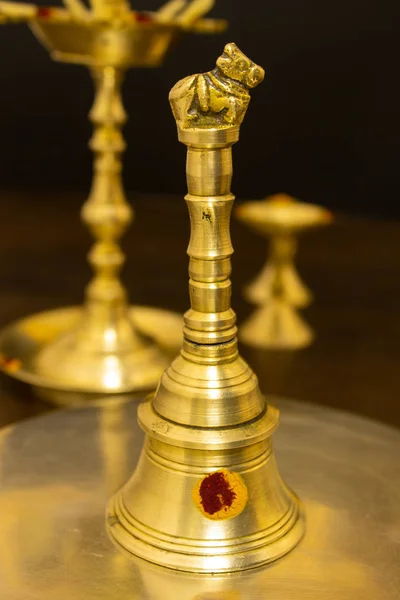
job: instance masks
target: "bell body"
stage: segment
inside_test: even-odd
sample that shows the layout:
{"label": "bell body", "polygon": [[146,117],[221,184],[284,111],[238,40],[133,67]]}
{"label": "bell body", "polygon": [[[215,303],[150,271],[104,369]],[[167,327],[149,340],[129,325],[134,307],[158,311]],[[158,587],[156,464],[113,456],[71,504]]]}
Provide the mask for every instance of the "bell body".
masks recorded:
{"label": "bell body", "polygon": [[[207,449],[206,439],[198,448],[179,446],[148,436],[137,468],[132,478],[113,500],[109,508],[108,525],[114,540],[126,550],[151,562],[178,570],[209,573],[244,570],[272,561],[287,553],[299,540],[303,533],[303,523],[300,518],[298,501],[279,476],[270,438],[237,447],[213,448]],[[229,508],[218,515],[218,494],[223,497],[225,485],[231,488],[236,496]],[[142,407],[140,418],[146,420],[149,407]],[[168,424],[164,421],[158,423],[158,427],[167,431]],[[270,408],[275,419],[278,411]]]}

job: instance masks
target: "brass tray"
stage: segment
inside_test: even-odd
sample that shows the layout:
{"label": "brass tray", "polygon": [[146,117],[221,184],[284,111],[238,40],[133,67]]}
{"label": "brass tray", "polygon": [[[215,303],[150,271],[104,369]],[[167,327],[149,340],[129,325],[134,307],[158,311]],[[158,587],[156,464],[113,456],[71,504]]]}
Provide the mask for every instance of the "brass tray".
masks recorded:
{"label": "brass tray", "polygon": [[125,556],[115,549],[105,533],[104,518],[106,501],[132,473],[144,439],[136,421],[136,403],[117,404],[107,407],[55,412],[5,429],[0,435],[0,596],[4,600],[347,600],[400,600],[400,431],[350,414],[282,399],[276,403],[281,410],[282,424],[275,437],[280,470],[287,483],[298,492],[305,504],[307,523],[306,535],[298,547],[283,559],[264,569],[228,576],[193,576],[171,571]]}

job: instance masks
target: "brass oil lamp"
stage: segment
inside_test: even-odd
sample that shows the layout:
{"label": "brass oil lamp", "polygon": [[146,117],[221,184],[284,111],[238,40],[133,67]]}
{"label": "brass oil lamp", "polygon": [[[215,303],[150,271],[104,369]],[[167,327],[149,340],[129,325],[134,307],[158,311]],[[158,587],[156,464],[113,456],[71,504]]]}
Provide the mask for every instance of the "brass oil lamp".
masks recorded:
{"label": "brass oil lamp", "polygon": [[306,347],[312,343],[315,337],[315,333],[299,313],[297,309],[307,307],[312,301],[313,297],[312,293],[301,279],[294,262],[297,250],[297,238],[306,231],[332,222],[332,214],[325,208],[312,204],[301,202],[285,194],[278,194],[261,201],[252,201],[244,203],[236,209],[236,217],[256,232],[269,239],[269,255],[265,264],[259,275],[245,288],[244,293],[247,300],[256,305],[256,309],[240,327],[239,336],[241,341],[249,346],[264,349],[288,350]]}
{"label": "brass oil lamp", "polygon": [[[126,0],[93,0],[89,9],[79,0],[66,0],[64,8],[0,2],[0,21],[26,21],[36,36],[55,60],[84,65],[90,69],[95,87],[95,100],[89,117],[95,129],[89,145],[94,154],[93,179],[89,197],[82,209],[82,218],[96,240],[89,254],[89,261],[94,271],[94,277],[87,287],[85,305],[81,308],[62,309],[32,316],[8,327],[0,336],[0,367],[10,375],[32,384],[50,401],[63,404],[84,403],[105,394],[117,395],[154,389],[161,374],[181,342],[181,317],[168,311],[147,307],[129,307],[126,291],[118,276],[125,259],[119,241],[132,219],[133,211],[126,199],[121,177],[123,153],[126,145],[121,132],[126,116],[121,97],[121,87],[125,73],[129,68],[159,66],[172,43],[185,32],[215,33],[225,29],[226,21],[206,19],[202,16],[214,6],[214,0],[171,0],[156,12],[132,11]],[[19,365],[18,369],[9,369],[10,360]]]}

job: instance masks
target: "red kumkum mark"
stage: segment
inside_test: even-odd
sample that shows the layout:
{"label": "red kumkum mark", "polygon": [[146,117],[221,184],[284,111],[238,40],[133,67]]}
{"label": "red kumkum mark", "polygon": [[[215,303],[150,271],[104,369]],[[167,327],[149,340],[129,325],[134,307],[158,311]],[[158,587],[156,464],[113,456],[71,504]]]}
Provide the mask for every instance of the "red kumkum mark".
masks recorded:
{"label": "red kumkum mark", "polygon": [[136,12],[135,14],[134,12],[134,19],[136,22],[143,23],[148,23],[153,21],[153,19],[148,15],[149,14]]}
{"label": "red kumkum mark", "polygon": [[0,367],[4,369],[5,371],[10,372],[15,372],[21,369],[21,361],[18,359],[13,358],[5,356],[6,355],[0,355]]}
{"label": "red kumkum mark", "polygon": [[234,518],[240,514],[244,509],[247,503],[249,497],[247,488],[245,482],[239,474],[223,468],[205,476],[197,482],[193,489],[192,498],[197,509],[207,518],[213,520],[222,520]]}
{"label": "red kumkum mark", "polygon": [[223,472],[215,472],[204,478],[200,486],[199,492],[204,511],[210,515],[212,515],[220,511],[229,509],[236,497],[236,493],[231,489],[230,485]]}
{"label": "red kumkum mark", "polygon": [[50,7],[42,6],[38,6],[37,9],[37,16],[41,18],[45,19],[50,17],[52,13],[52,8]]}

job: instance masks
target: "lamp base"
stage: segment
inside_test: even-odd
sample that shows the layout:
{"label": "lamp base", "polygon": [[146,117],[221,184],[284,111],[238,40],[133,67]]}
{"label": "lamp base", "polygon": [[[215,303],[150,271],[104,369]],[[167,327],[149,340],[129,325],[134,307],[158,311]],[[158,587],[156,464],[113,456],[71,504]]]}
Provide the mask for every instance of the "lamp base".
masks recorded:
{"label": "lamp base", "polygon": [[255,309],[254,311],[243,324],[239,326],[239,338],[242,342],[250,347],[265,349],[287,350],[304,348],[310,345],[313,341],[315,336],[313,331],[297,312],[295,308],[282,299],[272,299],[263,306]]}
{"label": "lamp base", "polygon": [[[155,388],[162,373],[182,344],[182,318],[178,314],[152,307],[134,306],[129,309],[129,319],[139,335],[139,342],[134,346],[115,347],[108,352],[95,350],[100,346],[95,339],[88,339],[87,345],[85,336],[79,337],[85,326],[85,317],[82,307],[72,307],[39,313],[23,319],[5,328],[0,334],[0,367],[6,374],[32,385],[37,393],[47,401],[61,405],[86,405],[98,398],[102,402],[108,402],[122,394],[151,390]],[[113,329],[104,332],[114,334]],[[126,334],[125,342],[131,338]],[[121,339],[125,338],[122,331]]]}
{"label": "lamp base", "polygon": [[[284,300],[289,304],[297,308],[304,308],[310,305],[314,299],[312,293],[301,279],[294,265],[290,263],[280,268],[279,276],[282,288],[282,295]],[[254,280],[249,283],[244,289],[244,296],[247,301],[257,306],[262,306],[271,301],[274,297],[274,283],[277,279],[277,266],[269,260]]]}

